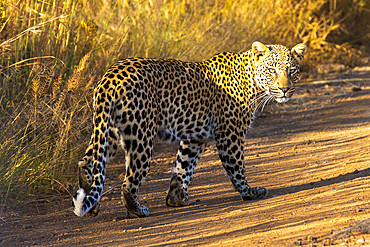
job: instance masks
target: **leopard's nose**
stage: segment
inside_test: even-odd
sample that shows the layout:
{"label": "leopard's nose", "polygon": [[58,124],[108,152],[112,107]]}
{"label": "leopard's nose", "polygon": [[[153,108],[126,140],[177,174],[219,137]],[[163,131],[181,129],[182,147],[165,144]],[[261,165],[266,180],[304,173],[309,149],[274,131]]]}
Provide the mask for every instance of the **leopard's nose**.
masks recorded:
{"label": "leopard's nose", "polygon": [[279,87],[279,88],[285,95],[286,91],[287,93],[290,88],[291,87]]}

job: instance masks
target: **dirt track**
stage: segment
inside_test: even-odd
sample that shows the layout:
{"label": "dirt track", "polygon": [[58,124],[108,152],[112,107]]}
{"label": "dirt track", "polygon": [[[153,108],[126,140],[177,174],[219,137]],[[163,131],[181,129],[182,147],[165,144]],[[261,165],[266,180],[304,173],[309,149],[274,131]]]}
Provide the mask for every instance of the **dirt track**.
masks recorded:
{"label": "dirt track", "polygon": [[[302,93],[288,104],[270,107],[266,113],[257,119],[246,141],[246,175],[251,186],[263,186],[269,189],[269,197],[263,200],[243,202],[233,189],[221,165],[214,144],[209,144],[198,165],[189,191],[191,206],[179,208],[167,208],[164,202],[169,182],[171,168],[175,158],[176,146],[157,145],[151,171],[140,190],[141,202],[150,208],[150,217],[142,219],[126,219],[120,198],[119,189],[114,189],[102,198],[102,210],[99,216],[78,218],[68,209],[71,205],[71,198],[48,204],[34,203],[6,213],[0,220],[0,246],[34,245],[51,246],[99,245],[106,246],[195,246],[199,245],[246,246],[318,246],[344,243],[349,246],[366,244],[370,247],[370,219],[360,224],[361,220],[370,218],[370,67],[353,70],[349,73],[327,75],[323,78],[305,79],[301,85]],[[107,185],[113,185],[124,170],[117,158],[116,164],[109,165]]]}

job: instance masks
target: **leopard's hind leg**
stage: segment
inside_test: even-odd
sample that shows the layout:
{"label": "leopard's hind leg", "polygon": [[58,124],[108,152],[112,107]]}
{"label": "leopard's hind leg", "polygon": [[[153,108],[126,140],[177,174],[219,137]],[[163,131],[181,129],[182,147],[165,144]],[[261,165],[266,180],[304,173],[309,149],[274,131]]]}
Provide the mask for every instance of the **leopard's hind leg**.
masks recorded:
{"label": "leopard's hind leg", "polygon": [[189,205],[188,188],[190,184],[195,168],[202,153],[204,149],[204,143],[194,140],[182,140],[180,143],[180,147],[177,154],[176,162],[171,179],[170,183],[170,187],[167,194],[166,201],[166,205],[174,207],[183,206]]}
{"label": "leopard's hind leg", "polygon": [[[125,114],[128,118],[123,121],[124,122],[120,128],[123,148],[125,153],[126,173],[121,191],[122,196],[122,200],[127,210],[129,217],[145,217],[149,215],[149,211],[148,208],[140,204],[137,197],[140,185],[148,173],[153,152],[154,139],[156,134],[155,110],[151,108],[143,109],[136,109],[132,108],[131,115]],[[144,119],[143,116],[147,116]]]}
{"label": "leopard's hind leg", "polygon": [[149,172],[150,162],[152,156],[153,140],[149,138],[149,141],[140,142],[137,140],[124,140],[124,148],[126,151],[125,155],[126,163],[126,175],[121,190],[122,200],[127,210],[128,215],[130,218],[135,217],[145,217],[149,215],[149,209],[143,205],[140,204],[137,197],[140,186],[143,180]]}

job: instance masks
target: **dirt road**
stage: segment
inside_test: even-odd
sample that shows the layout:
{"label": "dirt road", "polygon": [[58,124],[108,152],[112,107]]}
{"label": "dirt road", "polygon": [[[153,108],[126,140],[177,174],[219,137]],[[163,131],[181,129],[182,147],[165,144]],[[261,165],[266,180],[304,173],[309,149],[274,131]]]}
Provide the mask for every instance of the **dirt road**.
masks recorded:
{"label": "dirt road", "polygon": [[[157,145],[151,171],[141,188],[140,195],[141,202],[150,208],[150,217],[140,219],[126,219],[120,198],[119,188],[115,188],[103,197],[101,214],[94,218],[88,217],[78,218],[72,214],[70,198],[49,203],[32,203],[6,212],[0,220],[0,246],[27,246],[31,245],[52,246],[100,245],[106,246],[300,246],[344,245],[345,246],[370,245],[370,168],[370,67],[361,67],[346,73],[327,75],[313,79],[305,78],[300,86],[302,92],[287,104],[281,106],[273,105],[256,121],[246,140],[246,175],[251,186],[263,186],[269,189],[269,195],[266,199],[254,201],[242,201],[231,185],[222,167],[214,143],[209,144],[198,165],[189,191],[191,206],[179,208],[169,208],[165,206],[165,198],[169,183],[170,173],[175,157],[176,145]],[[124,171],[119,159],[108,168],[107,188],[115,184]]]}

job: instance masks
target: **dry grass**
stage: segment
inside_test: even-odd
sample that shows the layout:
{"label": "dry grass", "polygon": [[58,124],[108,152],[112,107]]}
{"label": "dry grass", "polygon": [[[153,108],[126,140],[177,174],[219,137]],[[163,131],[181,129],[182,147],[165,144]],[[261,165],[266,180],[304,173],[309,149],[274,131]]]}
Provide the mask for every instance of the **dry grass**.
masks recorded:
{"label": "dry grass", "polygon": [[[254,0],[250,1],[208,0],[184,0],[180,1],[152,0],[115,1],[101,0],[49,0],[45,1],[33,0],[8,0],[0,2],[0,122],[3,129],[0,134],[0,197],[2,206],[11,198],[23,198],[27,196],[45,195],[51,191],[63,193],[74,184],[76,165],[86,146],[91,130],[91,104],[92,90],[96,81],[111,63],[121,57],[135,56],[173,58],[191,61],[203,60],[218,52],[227,51],[239,52],[247,50],[255,39],[268,43],[280,43],[290,46],[302,40],[312,46],[307,61],[311,65],[326,59],[338,59],[334,56],[322,56],[322,51],[343,51],[347,54],[355,54],[346,62],[352,65],[359,55],[351,47],[329,43],[328,36],[339,28],[341,23],[337,20],[341,11],[332,5],[336,0],[282,1]],[[348,1],[356,4],[362,1]]]}

